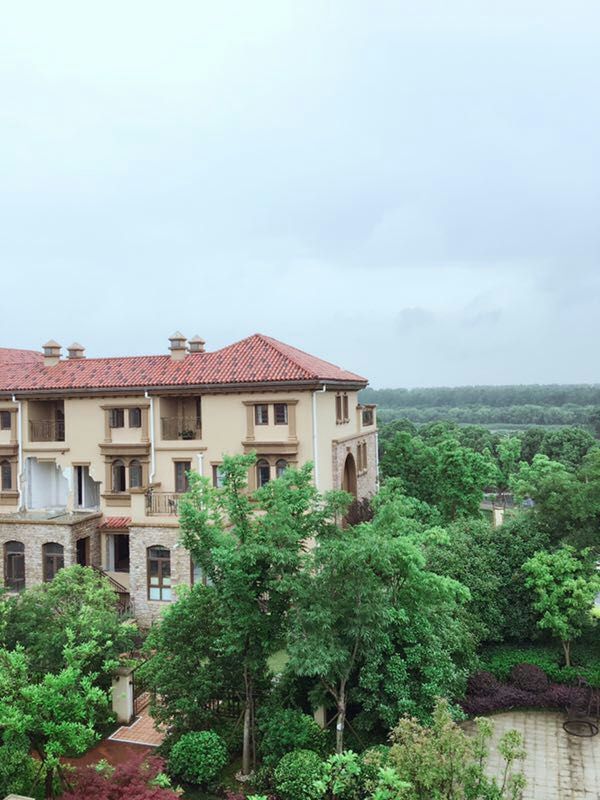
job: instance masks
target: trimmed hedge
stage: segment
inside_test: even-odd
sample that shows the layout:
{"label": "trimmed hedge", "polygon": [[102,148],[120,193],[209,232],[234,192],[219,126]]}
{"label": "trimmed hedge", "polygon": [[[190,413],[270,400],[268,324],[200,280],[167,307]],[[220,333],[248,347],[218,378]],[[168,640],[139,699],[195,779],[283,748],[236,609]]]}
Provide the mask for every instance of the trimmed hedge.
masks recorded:
{"label": "trimmed hedge", "polygon": [[548,678],[543,669],[533,664],[523,663],[515,666],[511,671],[511,681],[512,685],[521,690],[536,693],[542,693],[546,691],[548,687]]}
{"label": "trimmed hedge", "polygon": [[500,686],[498,679],[490,671],[480,670],[474,673],[469,677],[467,685],[467,694],[475,696],[492,696],[497,692]]}
{"label": "trimmed hedge", "polygon": [[509,681],[513,668],[521,664],[535,665],[543,670],[550,682],[557,684],[576,684],[579,677],[583,677],[593,688],[600,688],[600,659],[597,654],[590,653],[583,647],[575,649],[575,658],[581,659],[582,663],[570,668],[561,666],[562,654],[558,649],[546,646],[517,646],[504,645],[488,648],[482,653],[481,660],[482,670],[491,672],[501,682]]}
{"label": "trimmed hedge", "polygon": [[549,684],[544,692],[525,691],[511,685],[502,685],[494,695],[488,696],[468,696],[461,705],[466,713],[473,716],[478,716],[500,711],[508,710],[518,707],[543,708],[564,710],[572,704],[583,704],[587,696],[586,690],[581,688],[559,684]]}

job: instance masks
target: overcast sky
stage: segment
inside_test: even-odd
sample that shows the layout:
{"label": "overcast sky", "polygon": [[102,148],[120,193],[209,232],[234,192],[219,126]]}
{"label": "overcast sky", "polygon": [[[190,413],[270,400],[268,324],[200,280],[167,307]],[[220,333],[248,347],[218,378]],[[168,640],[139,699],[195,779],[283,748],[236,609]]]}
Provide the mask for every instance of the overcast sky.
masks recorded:
{"label": "overcast sky", "polygon": [[0,30],[0,345],[37,348],[51,336],[65,346],[78,339],[92,356],[166,352],[172,330],[202,335],[211,350],[260,330],[369,377],[374,387],[480,383],[599,382],[600,372],[600,4],[595,0],[418,0],[280,0],[42,1],[4,3]]}

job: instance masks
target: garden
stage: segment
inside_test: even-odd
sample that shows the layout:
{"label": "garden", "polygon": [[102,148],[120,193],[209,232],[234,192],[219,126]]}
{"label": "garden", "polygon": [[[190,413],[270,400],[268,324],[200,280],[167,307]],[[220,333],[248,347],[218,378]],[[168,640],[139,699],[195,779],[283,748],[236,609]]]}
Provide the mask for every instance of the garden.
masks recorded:
{"label": "garden", "polygon": [[[428,798],[497,800],[522,797],[524,780],[520,765],[528,744],[517,731],[507,731],[499,745],[504,766],[500,776],[490,777],[487,767],[494,712],[517,708],[564,709],[600,687],[599,649],[595,632],[594,600],[600,592],[595,541],[600,517],[600,449],[575,434],[554,441],[555,459],[538,450],[532,436],[495,438],[486,431],[439,424],[419,428],[395,421],[381,436],[382,486],[377,496],[352,519],[345,492],[316,493],[309,466],[287,472],[249,496],[245,481],[253,455],[223,458],[224,487],[217,489],[192,472],[189,492],[180,504],[181,540],[203,572],[204,581],[180,592],[159,623],[144,635],[117,614],[114,596],[99,574],[79,566],[60,571],[54,581],[0,602],[0,792],[75,800],[126,797],[142,800],[272,798],[278,800],[418,800]],[[138,670],[151,696],[151,714],[167,735],[154,756],[118,766],[105,763],[70,770],[64,759],[85,753],[111,729],[108,686],[122,653],[141,647],[145,660]],[[480,512],[483,492],[496,489],[534,500],[494,529]],[[463,729],[462,721],[479,717],[474,734]]]}

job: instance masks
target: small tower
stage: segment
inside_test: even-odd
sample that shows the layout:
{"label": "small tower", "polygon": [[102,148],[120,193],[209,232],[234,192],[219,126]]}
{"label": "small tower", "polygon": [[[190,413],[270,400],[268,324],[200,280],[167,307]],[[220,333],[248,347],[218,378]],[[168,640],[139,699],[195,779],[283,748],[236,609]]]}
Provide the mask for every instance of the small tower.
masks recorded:
{"label": "small tower", "polygon": [[205,352],[205,342],[197,333],[194,337],[189,340],[188,344],[188,348],[190,353],[201,353]]}
{"label": "small tower", "polygon": [[62,346],[53,340],[49,340],[46,344],[43,345],[44,365],[46,367],[52,367],[58,364],[60,362]]}
{"label": "small tower", "polygon": [[179,332],[175,332],[170,338],[169,336],[170,345],[169,349],[171,353],[171,358],[176,361],[180,361],[184,359],[186,355],[186,337]]}

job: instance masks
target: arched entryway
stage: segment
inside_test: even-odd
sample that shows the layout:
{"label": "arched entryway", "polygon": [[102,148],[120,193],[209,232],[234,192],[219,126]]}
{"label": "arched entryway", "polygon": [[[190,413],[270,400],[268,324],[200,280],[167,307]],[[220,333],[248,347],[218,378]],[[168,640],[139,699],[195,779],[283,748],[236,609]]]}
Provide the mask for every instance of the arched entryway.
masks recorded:
{"label": "arched entryway", "polygon": [[351,494],[356,498],[357,496],[357,476],[356,465],[354,457],[350,452],[346,458],[344,465],[342,485],[343,490]]}

